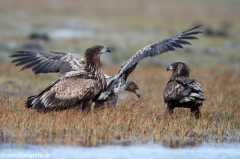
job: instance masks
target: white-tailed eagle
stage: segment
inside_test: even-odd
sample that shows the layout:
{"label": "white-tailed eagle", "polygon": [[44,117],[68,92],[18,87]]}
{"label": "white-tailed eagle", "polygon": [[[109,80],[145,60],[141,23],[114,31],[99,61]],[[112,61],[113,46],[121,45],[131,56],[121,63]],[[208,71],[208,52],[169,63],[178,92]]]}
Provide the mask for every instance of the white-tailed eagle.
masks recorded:
{"label": "white-tailed eagle", "polygon": [[110,48],[105,46],[96,45],[96,46],[91,47],[86,50],[84,60],[81,56],[74,54],[57,53],[55,52],[50,54],[42,53],[36,53],[30,52],[20,51],[15,54],[11,56],[17,58],[11,62],[17,62],[16,66],[21,65],[25,65],[21,70],[25,69],[30,68],[37,74],[38,73],[59,72],[65,75],[53,82],[45,89],[38,95],[29,97],[26,102],[26,107],[36,109],[48,109],[52,110],[61,109],[72,107],[78,107],[83,109],[90,108],[94,97],[106,88],[106,81],[105,76],[102,70],[102,65],[100,59],[101,54],[105,52],[111,52]]}
{"label": "white-tailed eagle", "polygon": [[[90,66],[87,65],[87,60],[94,62],[94,59],[91,59],[91,57],[85,58],[77,54],[69,53],[58,52],[44,53],[25,51],[19,51],[9,57],[16,58],[11,62],[16,63],[15,67],[16,66],[24,65],[20,71],[30,68],[32,68],[34,74],[45,73],[61,73],[65,75],[60,79],[64,82],[63,78],[66,77],[77,76],[78,78],[92,78],[91,71],[92,67],[98,67],[97,65],[93,64]],[[140,93],[138,86],[134,82],[127,78],[127,84],[125,90],[132,92],[136,94],[139,99]],[[116,105],[116,101],[118,96],[112,93],[107,100],[98,102],[96,99],[95,103],[96,107],[102,106],[105,102],[109,105]],[[71,83],[73,88],[76,83],[76,88],[81,92],[81,87],[84,87],[84,84],[80,87],[78,83],[82,84],[82,81],[79,79],[78,81],[74,80],[75,83]],[[36,102],[36,99],[34,104],[40,106],[26,106],[29,107],[38,109],[42,108],[41,102]],[[104,74],[105,80],[108,81],[111,77],[111,76]],[[56,81],[55,82],[45,89],[48,89],[54,85]],[[69,102],[69,108],[70,105],[75,106],[73,102]],[[67,95],[63,98],[67,101],[68,99]],[[85,72],[87,73],[86,77],[83,77]],[[58,84],[54,88],[60,87]],[[31,102],[29,97],[29,99],[27,103]],[[99,80],[103,77],[98,77]],[[61,106],[58,107],[62,109]],[[108,47],[108,51],[110,51],[109,49]],[[44,107],[48,107],[47,105]],[[86,108],[85,106],[82,108]]]}
{"label": "white-tailed eagle", "polygon": [[177,48],[183,48],[182,44],[183,45],[190,45],[192,44],[185,40],[188,40],[197,39],[194,35],[201,33],[203,32],[198,31],[194,31],[197,29],[202,25],[199,25],[186,30],[179,34],[170,38],[160,41],[157,42],[144,47],[144,48],[140,50],[136,53],[128,60],[123,64],[118,72],[115,76],[111,77],[111,79],[107,81],[107,86],[106,90],[101,92],[95,99],[96,100],[100,101],[104,101],[108,99],[110,95],[114,92],[114,95],[117,95],[121,93],[127,86],[127,79],[129,75],[133,72],[137,65],[139,61],[145,58],[150,57],[156,56],[169,51],[174,51],[176,47]]}
{"label": "white-tailed eagle", "polygon": [[167,70],[171,70],[173,71],[172,75],[165,88],[163,92],[164,100],[165,103],[167,103],[167,112],[172,115],[174,107],[179,107],[190,108],[191,114],[195,116],[195,118],[199,118],[200,116],[200,106],[202,106],[203,102],[205,99],[203,90],[201,84],[193,78],[189,78],[190,71],[189,67],[184,63],[180,62],[176,62],[167,67]]}
{"label": "white-tailed eagle", "polygon": [[[118,72],[115,76],[109,76],[101,74],[101,76],[95,75],[98,82],[102,83],[107,82],[106,88],[105,84],[96,95],[90,97],[93,97],[92,102],[95,102],[95,106],[98,107],[103,106],[105,101],[110,105],[115,106],[119,95],[125,89],[134,93],[140,98],[140,94],[138,86],[132,81],[127,78],[133,72],[139,61],[144,58],[158,55],[166,52],[175,50],[175,48],[183,48],[182,44],[183,45],[191,45],[187,40],[194,39],[198,39],[192,35],[195,35],[202,32],[198,31],[193,31],[201,26],[196,26],[181,33],[171,38],[156,42],[145,47],[139,51],[127,61],[123,64]],[[21,51],[11,56],[18,58],[12,61],[17,62],[16,66],[21,65],[25,65],[22,69],[32,68],[35,73],[39,73],[58,72],[65,74],[64,76],[57,81],[61,80],[64,78],[74,77],[78,75],[78,77],[82,80],[89,77],[93,78],[94,76],[89,73],[92,69],[96,71],[98,67],[102,67],[97,63],[92,62],[91,67],[87,64],[90,59],[85,56],[85,59],[81,58],[81,56],[74,54],[70,54],[54,52],[48,54],[46,53],[34,53]],[[100,72],[102,72],[102,68],[98,68]],[[85,75],[87,72],[87,76]],[[28,101],[30,101],[30,97]],[[94,59],[91,60],[94,61]]]}

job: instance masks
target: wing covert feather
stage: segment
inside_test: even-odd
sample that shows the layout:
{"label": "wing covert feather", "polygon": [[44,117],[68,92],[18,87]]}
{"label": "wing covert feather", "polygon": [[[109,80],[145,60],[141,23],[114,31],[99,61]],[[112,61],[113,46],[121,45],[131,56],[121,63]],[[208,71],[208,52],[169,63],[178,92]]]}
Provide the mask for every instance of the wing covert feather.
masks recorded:
{"label": "wing covert feather", "polygon": [[141,60],[147,57],[151,57],[170,51],[174,51],[176,47],[177,48],[183,48],[182,44],[183,45],[190,45],[192,44],[187,41],[182,39],[197,39],[196,37],[192,36],[203,32],[197,31],[192,31],[200,27],[202,25],[198,25],[194,27],[184,31],[181,33],[177,35],[167,39],[145,46],[144,48],[140,50],[135,54],[128,60],[124,63],[119,71],[112,79],[107,82],[107,90],[111,89],[114,84],[114,81],[118,80],[122,75],[127,70],[137,63]]}
{"label": "wing covert feather", "polygon": [[83,79],[75,77],[70,77],[72,78],[66,78],[59,80],[55,82],[41,93],[40,93],[39,97],[36,98],[31,102],[35,104],[32,106],[35,108],[55,108],[68,107],[72,107],[77,105],[85,98],[91,98],[91,95],[94,94],[97,89],[97,84],[96,80],[90,79]]}
{"label": "wing covert feather", "polygon": [[[205,100],[203,99],[205,99],[203,90],[201,84],[194,79],[190,78],[192,79],[183,79],[184,80],[180,82],[178,78],[178,80],[170,80],[165,88],[163,92],[164,100],[167,104],[168,101],[175,100],[180,101],[186,97],[190,99],[197,98]],[[185,82],[183,81],[185,80]],[[189,82],[190,81],[192,82]]]}
{"label": "wing covert feather", "polygon": [[16,53],[10,56],[11,57],[15,58],[12,62],[17,64],[15,66],[25,65],[21,68],[20,72],[21,71],[25,69],[32,68],[32,69],[35,74],[42,73],[62,73],[64,74],[71,71],[76,71],[83,70],[85,65],[85,59],[81,56],[77,54],[69,53],[56,52],[44,53],[35,52],[23,51],[17,51]]}

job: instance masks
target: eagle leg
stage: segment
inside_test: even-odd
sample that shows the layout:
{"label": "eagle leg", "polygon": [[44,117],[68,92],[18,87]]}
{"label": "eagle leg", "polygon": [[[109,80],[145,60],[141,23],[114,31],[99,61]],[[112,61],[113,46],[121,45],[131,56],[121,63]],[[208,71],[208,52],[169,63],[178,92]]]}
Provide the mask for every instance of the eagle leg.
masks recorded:
{"label": "eagle leg", "polygon": [[173,107],[172,103],[168,103],[167,106],[167,110],[165,111],[169,114],[173,114],[174,105]]}
{"label": "eagle leg", "polygon": [[94,110],[95,109],[101,108],[105,106],[105,102],[98,102],[96,101],[94,106]]}
{"label": "eagle leg", "polygon": [[110,107],[115,107],[118,100],[118,95],[111,95],[109,98],[108,102],[107,100],[107,106]]}
{"label": "eagle leg", "polygon": [[83,110],[90,111],[91,111],[92,100],[86,100],[88,101],[84,101],[82,105],[82,110],[85,111]]}
{"label": "eagle leg", "polygon": [[83,102],[81,102],[83,101],[79,102],[75,108],[77,110],[82,110]]}
{"label": "eagle leg", "polygon": [[198,118],[202,115],[201,114],[200,110],[198,106],[192,106],[190,109],[191,113],[191,117],[195,116],[196,119],[200,119]]}

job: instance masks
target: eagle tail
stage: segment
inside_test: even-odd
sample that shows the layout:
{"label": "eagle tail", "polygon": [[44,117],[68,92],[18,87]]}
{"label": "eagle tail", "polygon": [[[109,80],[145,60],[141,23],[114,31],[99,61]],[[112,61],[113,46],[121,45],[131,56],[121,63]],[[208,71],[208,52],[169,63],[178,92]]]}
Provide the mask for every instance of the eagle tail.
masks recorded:
{"label": "eagle tail", "polygon": [[52,87],[61,79],[57,79],[59,80],[54,81],[51,83],[50,84],[47,88],[43,90],[40,94],[28,97],[26,102],[25,105],[26,108],[42,109],[46,108],[45,107],[44,103],[42,103],[42,99],[41,99],[44,94],[44,93],[48,92],[51,88]]}
{"label": "eagle tail", "polygon": [[29,98],[28,96],[26,103],[25,102],[25,107],[30,108],[34,107],[33,106],[33,100],[37,98],[37,96],[30,96]]}

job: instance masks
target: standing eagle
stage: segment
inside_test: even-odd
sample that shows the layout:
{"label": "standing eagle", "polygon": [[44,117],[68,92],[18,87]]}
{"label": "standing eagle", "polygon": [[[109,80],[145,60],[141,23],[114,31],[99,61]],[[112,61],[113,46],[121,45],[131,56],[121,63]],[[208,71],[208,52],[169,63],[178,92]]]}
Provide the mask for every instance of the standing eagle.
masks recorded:
{"label": "standing eagle", "polygon": [[52,54],[39,54],[28,52],[20,51],[10,57],[18,57],[12,62],[19,62],[15,65],[27,64],[21,69],[32,68],[35,73],[59,72],[66,73],[62,77],[52,83],[38,95],[29,97],[26,102],[26,107],[36,109],[48,109],[53,110],[72,107],[78,107],[83,109],[90,108],[92,103],[93,98],[101,91],[105,90],[106,86],[106,80],[104,74],[102,70],[102,65],[100,61],[100,57],[102,53],[107,52],[111,52],[110,48],[105,46],[96,45],[87,49],[85,52],[85,64],[84,69],[80,69],[82,66],[81,60],[78,56],[74,54],[70,54],[64,57],[62,53],[53,53],[57,56],[52,57]]}
{"label": "standing eagle", "polygon": [[183,48],[182,44],[183,45],[190,45],[192,44],[185,40],[198,39],[194,36],[192,36],[203,32],[197,31],[193,31],[196,29],[200,27],[202,25],[199,25],[186,30],[179,34],[170,38],[151,44],[145,47],[140,50],[122,65],[120,69],[117,74],[107,81],[107,87],[105,91],[100,92],[98,96],[94,99],[100,101],[104,101],[108,99],[112,94],[117,95],[121,93],[126,88],[128,83],[127,79],[129,75],[133,72],[137,65],[139,61],[147,57],[151,57],[170,51],[174,51],[176,47],[177,48]]}
{"label": "standing eagle", "polygon": [[[128,80],[128,76],[133,72],[137,65],[139,61],[143,59],[143,58],[155,56],[166,52],[175,50],[175,48],[183,48],[182,44],[183,45],[191,45],[187,40],[194,39],[198,39],[192,35],[195,35],[201,33],[200,31],[192,31],[200,27],[200,25],[184,31],[171,38],[156,42],[147,46],[140,50],[128,60],[123,64],[118,72],[115,76],[105,76],[105,80],[99,76],[97,81],[107,81],[106,89],[104,86],[92,100],[92,102],[95,102],[95,106],[98,107],[103,106],[105,101],[110,105],[115,106],[119,95],[124,90],[128,90],[134,92],[140,98],[140,93],[137,85],[132,81]],[[79,57],[75,54],[71,54],[66,56],[62,56],[63,53],[52,52],[57,56],[51,57],[52,55],[47,54],[42,57],[43,53],[39,54],[33,53],[33,56],[28,56],[22,52],[18,52],[24,55],[22,58],[18,53],[11,56],[13,57],[21,57],[12,61],[14,62],[18,62],[16,65],[28,64],[21,69],[32,68],[35,73],[41,73],[56,72],[65,73],[65,77],[71,77],[77,74],[83,74],[83,72],[89,72],[87,68],[92,68],[87,66],[82,66],[84,62],[81,63]],[[27,59],[24,59],[24,56],[31,57]],[[80,68],[84,67],[84,71]],[[87,65],[87,59],[85,58],[86,63]]]}
{"label": "standing eagle", "polygon": [[167,67],[167,71],[172,70],[173,71],[172,75],[165,88],[163,92],[164,100],[165,103],[167,103],[167,112],[171,114],[172,114],[175,107],[179,107],[190,108],[191,112],[191,114],[195,116],[195,118],[199,118],[200,116],[200,111],[199,109],[205,99],[203,90],[201,84],[194,79],[189,77],[190,71],[189,67],[184,63],[180,62],[176,62]]}
{"label": "standing eagle", "polygon": [[[25,51],[19,51],[9,57],[16,58],[11,62],[16,63],[15,67],[16,66],[24,65],[20,71],[31,68],[35,74],[44,73],[61,73],[65,75],[59,79],[60,80],[55,81],[47,88],[41,93],[43,93],[48,89],[54,86],[54,88],[62,88],[62,84],[58,81],[64,79],[64,77],[68,79],[69,77],[76,78],[90,78],[90,79],[94,78],[90,72],[93,72],[92,68],[96,70],[98,66],[100,67],[98,72],[102,72],[100,63],[99,59],[95,62],[99,62],[99,64],[94,64],[94,58],[90,56],[87,56],[88,52],[92,50],[93,52],[95,47],[97,52],[97,47],[101,48],[101,46],[95,46],[86,51],[85,58],[77,54],[69,53],[57,52],[45,53],[41,53]],[[32,108],[40,109],[43,107],[43,103],[45,108],[49,107],[47,104],[36,100],[35,101],[33,96],[27,100],[27,107]],[[127,78],[127,84],[125,90],[135,93],[140,98],[140,92],[138,86],[134,82]],[[118,96],[113,93],[108,99],[104,101],[109,105],[115,105],[117,100]],[[73,87],[81,91],[84,89],[84,85],[80,86],[78,85],[82,83],[80,79],[75,83],[71,83],[74,85],[68,88],[70,89]],[[103,79],[102,75],[97,77],[99,81],[105,80],[107,81],[113,77],[105,74]],[[68,101],[68,105],[75,104],[71,102],[71,96],[66,94],[64,100]],[[100,101],[95,100],[96,106],[101,106],[105,104]],[[63,107],[55,101],[55,106],[50,107]],[[105,48],[108,53],[110,50],[109,48]],[[92,62],[91,66],[88,64],[91,60]],[[67,88],[62,89],[67,89],[68,85],[64,85]],[[87,108],[88,106],[83,106],[83,108]],[[59,83],[55,85],[57,81]],[[69,106],[64,106],[65,108]],[[76,87],[73,86],[76,84]],[[31,103],[33,103],[33,107]],[[75,106],[77,105],[72,105]]]}

